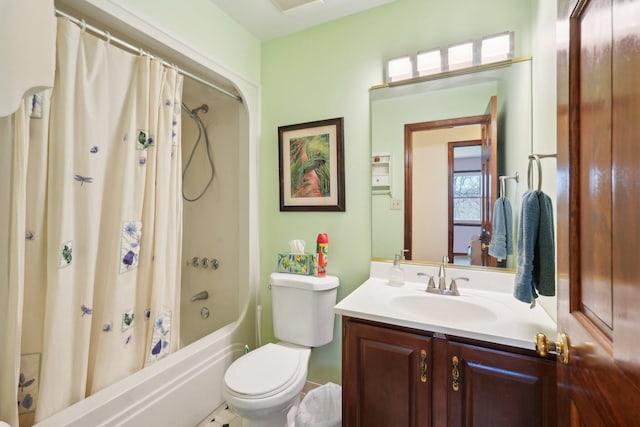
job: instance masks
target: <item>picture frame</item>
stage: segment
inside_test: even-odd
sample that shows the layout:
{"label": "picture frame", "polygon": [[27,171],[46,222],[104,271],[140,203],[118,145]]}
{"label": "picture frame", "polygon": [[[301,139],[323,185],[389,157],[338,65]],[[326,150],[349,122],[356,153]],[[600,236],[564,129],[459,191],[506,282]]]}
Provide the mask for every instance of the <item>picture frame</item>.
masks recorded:
{"label": "picture frame", "polygon": [[345,212],[345,207],[343,117],[278,127],[280,198],[280,211],[328,211]]}

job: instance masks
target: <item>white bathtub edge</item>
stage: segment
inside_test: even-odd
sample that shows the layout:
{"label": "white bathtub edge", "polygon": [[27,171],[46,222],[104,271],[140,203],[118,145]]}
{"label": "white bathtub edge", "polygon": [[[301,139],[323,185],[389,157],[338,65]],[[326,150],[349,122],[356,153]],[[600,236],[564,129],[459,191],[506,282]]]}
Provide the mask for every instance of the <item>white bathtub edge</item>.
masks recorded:
{"label": "white bathtub edge", "polygon": [[242,351],[245,344],[231,342],[232,333],[237,323],[232,323],[156,363],[114,384],[38,423],[35,427],[61,427],[112,426],[137,427],[143,425],[152,425],[156,427],[193,427],[223,402],[222,393],[222,380],[225,370]]}

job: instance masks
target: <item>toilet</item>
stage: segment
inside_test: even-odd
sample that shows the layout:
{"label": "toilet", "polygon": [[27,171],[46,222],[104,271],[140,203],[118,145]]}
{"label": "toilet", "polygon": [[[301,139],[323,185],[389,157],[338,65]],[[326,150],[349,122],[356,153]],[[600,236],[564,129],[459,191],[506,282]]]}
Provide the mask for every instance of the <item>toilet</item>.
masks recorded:
{"label": "toilet", "polygon": [[223,396],[230,407],[243,418],[243,427],[293,427],[293,421],[300,399],[300,394],[306,382],[308,363],[312,348],[332,342],[335,316],[333,310],[336,301],[339,279],[333,276],[319,277],[280,273],[271,273],[269,283],[272,295],[272,304],[274,333],[280,342],[266,344],[242,356],[230,365],[224,376]]}

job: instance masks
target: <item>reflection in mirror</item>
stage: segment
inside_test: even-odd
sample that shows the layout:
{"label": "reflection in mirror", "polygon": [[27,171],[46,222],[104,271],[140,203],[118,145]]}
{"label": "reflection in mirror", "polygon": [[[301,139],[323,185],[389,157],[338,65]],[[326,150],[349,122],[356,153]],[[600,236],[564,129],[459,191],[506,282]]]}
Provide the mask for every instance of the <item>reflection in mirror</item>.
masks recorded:
{"label": "reflection in mirror", "polygon": [[448,199],[449,210],[448,221],[448,257],[455,264],[468,265],[472,264],[472,248],[470,242],[480,239],[482,228],[482,164],[481,160],[482,148],[481,139],[477,140],[449,142],[448,147],[449,190]]}
{"label": "reflection in mirror", "polygon": [[[493,202],[498,192],[498,175],[511,175],[518,171],[527,171],[527,157],[531,150],[531,60],[524,59],[494,68],[475,70],[462,74],[448,74],[404,85],[389,85],[373,88],[370,93],[371,105],[371,145],[374,164],[377,153],[384,153],[390,159],[388,192],[372,191],[372,258],[390,258],[401,249],[410,249],[413,261],[438,262],[444,255],[460,263],[515,268],[516,252],[499,263],[482,249],[490,240]],[[454,205],[474,202],[460,202],[464,196],[460,191],[454,196],[454,161],[449,154],[449,143],[464,141],[482,140],[483,131],[473,131],[472,123],[482,124],[489,113],[487,103],[493,96],[496,100],[495,107],[496,123],[494,157],[486,171],[480,166],[481,183],[480,204],[480,219],[454,218]],[[433,132],[461,132],[432,138],[420,150],[427,150],[427,154],[410,153],[406,144],[413,139],[411,130],[426,130]],[[506,188],[505,195],[513,205],[513,224],[517,224],[520,197],[526,189],[511,181]],[[463,227],[479,224],[480,228],[465,234]],[[411,165],[411,181],[406,180],[406,165]],[[407,240],[405,229],[408,222],[412,218]],[[472,253],[473,242],[481,251]],[[480,254],[480,261],[471,260],[476,253]],[[470,236],[484,237],[484,241],[474,240]],[[481,159],[487,157],[484,147]],[[405,246],[409,240],[412,247]]]}
{"label": "reflection in mirror", "polygon": [[[482,115],[440,120],[405,125],[405,184],[404,197],[406,206],[412,206],[404,212],[404,246],[408,251],[409,259],[434,259],[425,255],[430,250],[434,250],[437,245],[425,245],[423,240],[415,237],[434,235],[424,231],[430,227],[434,233],[446,233],[448,259],[456,263],[490,266],[495,266],[495,262],[487,254],[486,245],[490,239],[492,231],[491,219],[495,193],[492,189],[491,178],[496,175],[495,169],[497,129],[497,97],[491,96],[488,103],[486,113]],[[475,177],[478,184],[475,197],[468,197],[460,191],[456,192],[455,181],[462,182],[465,176],[459,174],[455,177],[454,150],[456,145],[479,146]],[[465,234],[462,228],[478,227],[477,234],[466,233],[467,237],[464,253],[458,250],[458,257],[454,256],[454,237],[457,228],[459,237]],[[431,204],[438,193],[443,201],[443,205],[447,207],[447,224],[438,224],[445,221],[441,213],[431,214]],[[428,165],[434,159],[443,159],[446,169],[446,177],[435,175],[423,165]],[[475,218],[465,219],[459,209],[457,217],[453,211],[464,206],[466,201],[477,204]],[[433,176],[446,179],[446,193],[443,187],[425,191],[424,186]],[[459,169],[463,166],[459,164],[457,168],[459,172],[465,171],[471,173],[472,169]],[[439,152],[449,152],[446,160]],[[471,176],[467,175],[466,182],[472,183]],[[469,259],[460,257],[468,253]],[[471,243],[481,240],[480,245]]]}

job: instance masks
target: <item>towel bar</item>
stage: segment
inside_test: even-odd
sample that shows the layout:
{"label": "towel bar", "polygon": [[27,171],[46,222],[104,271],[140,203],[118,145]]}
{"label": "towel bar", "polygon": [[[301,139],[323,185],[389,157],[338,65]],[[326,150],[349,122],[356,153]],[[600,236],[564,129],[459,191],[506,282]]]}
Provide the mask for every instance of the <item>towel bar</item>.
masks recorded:
{"label": "towel bar", "polygon": [[547,158],[555,158],[558,156],[554,153],[555,154],[530,154],[528,157],[529,160],[527,173],[528,187],[529,190],[533,190],[532,180],[533,180],[532,167],[533,159],[536,162],[538,171],[538,186],[537,191],[540,192],[542,187],[542,169],[540,159]]}

